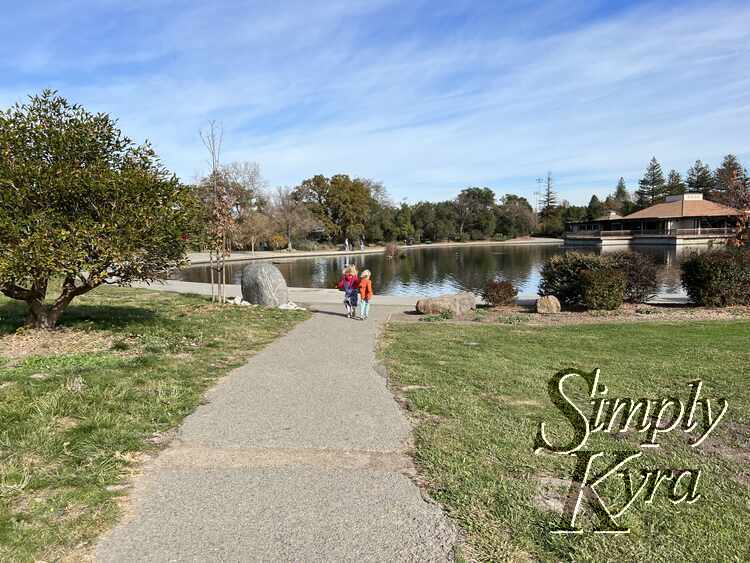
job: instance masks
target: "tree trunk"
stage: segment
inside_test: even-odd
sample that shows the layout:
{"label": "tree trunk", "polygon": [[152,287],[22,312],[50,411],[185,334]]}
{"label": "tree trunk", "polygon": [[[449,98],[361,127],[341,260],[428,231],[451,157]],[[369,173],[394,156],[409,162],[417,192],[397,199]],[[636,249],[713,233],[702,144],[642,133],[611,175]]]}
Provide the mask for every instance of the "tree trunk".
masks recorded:
{"label": "tree trunk", "polygon": [[35,328],[50,330],[56,328],[59,319],[64,311],[73,299],[72,295],[61,295],[53,305],[45,305],[42,300],[36,299],[27,302],[29,307],[29,313],[26,325]]}
{"label": "tree trunk", "polygon": [[39,299],[34,299],[27,301],[28,309],[29,307],[26,325],[33,328],[46,329],[50,329],[54,328],[57,320],[57,318],[51,318],[50,313],[50,308],[44,304],[43,300]]}

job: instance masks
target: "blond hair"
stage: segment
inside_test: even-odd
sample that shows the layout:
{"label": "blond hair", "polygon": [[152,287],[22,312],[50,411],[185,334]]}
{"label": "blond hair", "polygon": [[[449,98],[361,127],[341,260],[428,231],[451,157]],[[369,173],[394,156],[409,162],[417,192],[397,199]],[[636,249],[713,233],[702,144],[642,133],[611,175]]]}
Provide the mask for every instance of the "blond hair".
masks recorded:
{"label": "blond hair", "polygon": [[363,271],[362,272],[360,275],[361,278],[368,278],[372,275],[371,274],[370,270],[367,269]]}
{"label": "blond hair", "polygon": [[353,275],[357,275],[357,269],[356,265],[352,264],[348,266],[347,267],[345,271],[345,272],[350,274]]}

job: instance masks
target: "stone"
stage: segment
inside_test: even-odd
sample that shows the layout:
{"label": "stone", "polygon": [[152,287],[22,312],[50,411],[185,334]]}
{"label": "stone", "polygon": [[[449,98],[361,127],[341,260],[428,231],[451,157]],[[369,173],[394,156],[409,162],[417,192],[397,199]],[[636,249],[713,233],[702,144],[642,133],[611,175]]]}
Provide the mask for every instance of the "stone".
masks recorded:
{"label": "stone", "polygon": [[243,300],[253,304],[269,307],[278,307],[289,302],[287,284],[280,271],[276,266],[269,262],[254,262],[244,268],[241,277],[241,288]]}
{"label": "stone", "polygon": [[233,298],[233,303],[236,305],[241,305],[243,301],[242,297],[240,296],[235,296],[234,300]]}
{"label": "stone", "polygon": [[451,313],[457,318],[462,318],[470,311],[476,309],[476,300],[474,294],[467,292],[462,292],[455,294],[447,294],[431,298],[427,298],[418,300],[416,306],[417,312],[423,314],[439,314],[447,312]]}
{"label": "stone", "polygon": [[545,314],[553,314],[560,313],[561,307],[559,300],[554,296],[550,295],[540,297],[536,302],[536,309],[538,313]]}

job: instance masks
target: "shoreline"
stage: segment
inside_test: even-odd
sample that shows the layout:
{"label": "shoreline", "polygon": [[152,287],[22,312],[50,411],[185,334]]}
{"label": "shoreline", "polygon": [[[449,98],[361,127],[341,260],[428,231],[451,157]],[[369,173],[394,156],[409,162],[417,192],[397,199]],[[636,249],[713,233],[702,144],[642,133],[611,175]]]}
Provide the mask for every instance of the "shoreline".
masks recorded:
{"label": "shoreline", "polygon": [[[309,304],[321,304],[342,303],[342,293],[338,289],[322,288],[288,287],[290,300],[296,303]],[[211,295],[211,284],[198,282],[188,282],[176,280],[163,280],[152,284],[140,283],[134,283],[132,287],[160,291],[165,291],[185,294],[204,295]],[[416,294],[388,295],[377,295],[377,303],[381,306],[406,306],[413,308],[418,300],[430,297]],[[647,302],[652,305],[688,305],[688,299],[686,295],[660,293]],[[530,292],[517,295],[516,304],[529,306],[533,305],[539,296]],[[226,298],[242,297],[241,284],[226,284]],[[476,304],[480,305],[485,303],[478,295],[474,294]]]}
{"label": "shoreline", "polygon": [[[310,251],[257,251],[254,255],[248,251],[238,251],[227,257],[226,262],[237,262],[259,260],[282,259],[292,259],[327,256],[373,254],[382,253],[385,249],[384,245],[374,247],[368,247],[363,250],[352,250],[347,252],[342,250],[333,249]],[[564,243],[564,239],[521,237],[502,241],[485,240],[481,241],[457,242],[420,243],[411,245],[399,245],[399,249],[406,250],[425,248],[437,248],[471,246],[484,246],[507,245],[511,246],[560,245]],[[209,264],[208,254],[204,252],[188,253],[189,265],[186,267]]]}

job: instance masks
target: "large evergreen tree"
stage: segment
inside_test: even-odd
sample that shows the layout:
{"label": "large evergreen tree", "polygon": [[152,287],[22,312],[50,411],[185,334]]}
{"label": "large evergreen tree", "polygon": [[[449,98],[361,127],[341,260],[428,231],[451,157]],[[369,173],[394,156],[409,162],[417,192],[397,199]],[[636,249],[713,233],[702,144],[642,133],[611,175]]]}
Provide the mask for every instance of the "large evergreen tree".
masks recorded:
{"label": "large evergreen tree", "polygon": [[666,191],[666,195],[675,195],[684,194],[686,190],[686,186],[679,172],[673,169],[669,173],[667,178]]}
{"label": "large evergreen tree", "polygon": [[689,168],[687,175],[687,190],[692,193],[701,193],[706,197],[710,197],[714,189],[714,178],[708,166],[699,159]]}
{"label": "large evergreen tree", "polygon": [[625,215],[631,212],[634,206],[630,192],[628,191],[623,177],[619,178],[613,197],[614,203],[613,208],[620,214]]}
{"label": "large evergreen tree", "polygon": [[494,218],[495,194],[491,189],[484,187],[471,187],[461,191],[457,197],[455,203],[458,219],[458,234],[460,238],[475,231],[485,233],[486,236],[491,236],[494,232],[495,227]]}
{"label": "large evergreen tree", "polygon": [[594,220],[604,215],[605,211],[605,207],[596,195],[593,194],[587,207],[587,218],[590,220]]}
{"label": "large evergreen tree", "polygon": [[639,182],[639,188],[636,192],[636,202],[639,207],[647,207],[655,204],[661,202],[666,194],[666,187],[664,177],[661,166],[654,156],[652,158],[644,175]]}
{"label": "large evergreen tree", "polygon": [[750,181],[747,171],[733,154],[728,154],[724,158],[720,167],[715,170],[714,177],[714,190],[713,194],[715,199],[723,203],[729,203],[729,195],[736,192],[739,184],[747,186]]}
{"label": "large evergreen tree", "polygon": [[631,197],[628,191],[623,177],[620,177],[619,181],[618,181],[614,195],[614,199],[622,204],[631,201]]}

